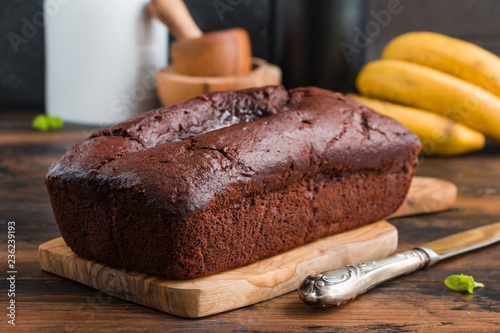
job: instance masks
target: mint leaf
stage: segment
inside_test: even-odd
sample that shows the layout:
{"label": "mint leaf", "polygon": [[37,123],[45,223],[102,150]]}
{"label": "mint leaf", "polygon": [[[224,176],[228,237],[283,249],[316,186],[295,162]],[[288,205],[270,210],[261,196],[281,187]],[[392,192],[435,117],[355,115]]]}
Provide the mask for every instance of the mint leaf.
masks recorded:
{"label": "mint leaf", "polygon": [[57,129],[63,126],[64,124],[63,119],[57,116],[53,116],[45,115],[42,114],[35,117],[32,122],[32,126],[33,128],[41,131],[45,131]]}
{"label": "mint leaf", "polygon": [[32,127],[35,129],[42,131],[48,131],[49,129],[49,124],[46,116],[44,115],[37,115],[32,122]]}
{"label": "mint leaf", "polygon": [[476,282],[474,280],[472,276],[469,276],[462,274],[458,275],[453,275],[446,278],[444,282],[446,286],[447,286],[451,289],[459,291],[468,291],[469,293],[473,293],[473,289],[477,287],[481,287],[480,288],[484,287],[484,284]]}
{"label": "mint leaf", "polygon": [[56,129],[61,128],[64,124],[64,123],[61,117],[57,116],[47,116],[47,118],[50,129]]}

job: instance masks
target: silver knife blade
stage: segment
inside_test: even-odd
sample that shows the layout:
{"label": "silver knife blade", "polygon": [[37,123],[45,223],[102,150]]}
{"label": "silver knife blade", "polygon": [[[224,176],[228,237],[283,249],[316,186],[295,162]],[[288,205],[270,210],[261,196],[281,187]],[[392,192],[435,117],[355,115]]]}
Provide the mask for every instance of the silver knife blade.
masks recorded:
{"label": "silver knife blade", "polygon": [[425,244],[410,251],[399,253],[387,258],[366,263],[362,263],[332,270],[308,277],[303,281],[298,290],[300,298],[307,304],[317,307],[326,307],[343,304],[379,284],[395,277],[409,273],[455,255],[487,246],[500,241],[500,222],[469,230],[436,240]]}
{"label": "silver knife blade", "polygon": [[494,243],[500,241],[500,222],[479,227],[439,239],[422,245],[422,247],[427,248],[432,250],[441,257],[440,260],[448,258],[452,256],[477,249]]}

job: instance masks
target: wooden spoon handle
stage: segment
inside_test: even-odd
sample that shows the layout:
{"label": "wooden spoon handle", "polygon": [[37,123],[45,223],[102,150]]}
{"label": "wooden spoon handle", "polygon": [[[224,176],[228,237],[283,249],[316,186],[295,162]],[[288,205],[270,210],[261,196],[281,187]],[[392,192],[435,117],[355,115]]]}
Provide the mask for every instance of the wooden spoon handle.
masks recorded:
{"label": "wooden spoon handle", "polygon": [[202,36],[203,34],[192,18],[185,4],[182,0],[150,0],[149,5],[149,9],[152,14],[166,25],[171,33],[179,40],[198,38]]}

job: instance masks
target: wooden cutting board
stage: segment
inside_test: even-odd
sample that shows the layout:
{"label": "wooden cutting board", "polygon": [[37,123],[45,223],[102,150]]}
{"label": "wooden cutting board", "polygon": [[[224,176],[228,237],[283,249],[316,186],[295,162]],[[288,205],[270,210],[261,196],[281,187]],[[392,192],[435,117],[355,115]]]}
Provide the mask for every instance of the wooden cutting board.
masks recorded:
{"label": "wooden cutting board", "polygon": [[[397,246],[397,229],[386,221],[380,221],[365,226],[321,239],[267,259],[261,260],[249,265],[206,277],[188,280],[169,280],[139,272],[122,269],[79,257],[69,249],[61,237],[39,245],[39,257],[42,269],[103,291],[110,295],[183,317],[201,317],[218,313],[264,301],[295,290],[306,276],[350,264],[378,259],[392,254]],[[457,190],[455,185],[449,182],[437,179],[415,177],[404,205],[390,217],[404,216],[441,211],[450,208],[456,199]]]}

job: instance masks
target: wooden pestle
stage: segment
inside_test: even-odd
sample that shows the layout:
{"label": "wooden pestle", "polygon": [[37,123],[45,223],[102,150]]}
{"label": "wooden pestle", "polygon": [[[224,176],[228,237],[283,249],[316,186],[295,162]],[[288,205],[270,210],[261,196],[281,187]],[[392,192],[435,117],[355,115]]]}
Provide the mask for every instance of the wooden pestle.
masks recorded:
{"label": "wooden pestle", "polygon": [[248,72],[251,68],[251,45],[249,35],[244,29],[236,28],[211,32],[204,34],[199,28],[194,21],[182,0],[150,0],[149,7],[152,14],[165,24],[177,40],[171,43],[170,53],[172,61],[172,65],[177,73],[192,76],[221,76],[234,75]]}

